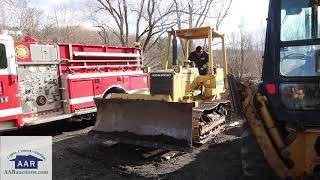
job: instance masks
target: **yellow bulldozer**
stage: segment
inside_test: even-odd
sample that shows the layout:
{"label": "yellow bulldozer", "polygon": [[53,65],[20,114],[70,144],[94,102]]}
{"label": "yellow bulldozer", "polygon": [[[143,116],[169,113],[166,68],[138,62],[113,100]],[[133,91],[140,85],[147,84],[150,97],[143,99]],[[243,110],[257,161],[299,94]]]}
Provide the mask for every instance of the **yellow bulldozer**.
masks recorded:
{"label": "yellow bulldozer", "polygon": [[[227,81],[226,76],[228,72],[227,67],[226,53],[224,43],[224,35],[220,34],[209,27],[191,29],[173,30],[168,32],[168,37],[164,54],[163,69],[150,72],[149,67],[143,70],[149,74],[150,91],[146,92],[141,92],[134,94],[116,93],[110,94],[105,98],[98,98],[94,100],[97,106],[97,121],[91,133],[97,136],[104,137],[127,143],[156,148],[181,150],[188,151],[192,149],[194,143],[202,143],[206,141],[208,137],[218,133],[223,129],[225,125],[229,102],[221,98],[221,94],[225,93]],[[208,73],[204,75],[199,75],[199,70],[188,58],[190,42],[197,40],[205,40],[208,45]],[[213,44],[213,40],[220,41],[221,45],[218,49],[222,57],[223,68],[214,65],[213,54]],[[183,62],[178,62],[177,50],[178,44],[178,39],[184,43],[184,51]],[[172,54],[172,61],[169,60]]]}

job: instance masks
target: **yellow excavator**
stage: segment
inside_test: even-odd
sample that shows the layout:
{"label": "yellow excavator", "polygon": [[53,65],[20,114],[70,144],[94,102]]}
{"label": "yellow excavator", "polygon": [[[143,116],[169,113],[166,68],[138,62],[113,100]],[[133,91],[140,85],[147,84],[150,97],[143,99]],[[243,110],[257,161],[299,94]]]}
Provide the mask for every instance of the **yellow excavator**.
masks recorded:
{"label": "yellow excavator", "polygon": [[244,116],[246,120],[243,126],[242,143],[241,149],[243,170],[245,176],[249,179],[269,180],[270,179],[320,179],[320,57],[320,32],[319,9],[320,1],[316,0],[270,0],[268,17],[267,22],[266,37],[262,76],[262,80],[258,85],[253,82],[243,82],[235,80],[231,75],[229,76],[230,90],[233,104],[238,113]]}
{"label": "yellow excavator", "polygon": [[[209,27],[191,29],[173,30],[168,32],[168,37],[164,54],[163,69],[150,72],[150,68],[143,68],[144,72],[149,74],[150,91],[146,92],[142,92],[134,94],[116,93],[109,94],[106,98],[98,98],[94,100],[97,106],[97,121],[91,133],[97,136],[104,137],[122,142],[145,146],[149,147],[187,151],[192,150],[193,144],[205,142],[209,136],[215,135],[222,131],[225,125],[229,102],[221,98],[221,94],[225,93],[227,81],[226,76],[228,72],[227,67],[226,53],[224,45],[224,35],[220,34]],[[208,43],[208,74],[204,75],[200,75],[197,67],[194,67],[188,58],[191,41],[204,40]],[[178,44],[178,40],[184,44],[184,51],[183,62],[178,62],[177,50]],[[214,65],[213,53],[218,51],[222,57],[223,68]],[[213,40],[220,41],[220,45],[214,52],[213,47]],[[172,64],[168,62],[172,54]]]}

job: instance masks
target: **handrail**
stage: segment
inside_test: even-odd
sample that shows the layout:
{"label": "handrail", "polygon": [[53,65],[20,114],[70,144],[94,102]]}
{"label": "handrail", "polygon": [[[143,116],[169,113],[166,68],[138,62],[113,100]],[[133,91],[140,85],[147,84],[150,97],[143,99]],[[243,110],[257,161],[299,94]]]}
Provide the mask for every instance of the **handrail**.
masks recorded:
{"label": "handrail", "polygon": [[86,60],[88,59],[84,60],[73,60],[65,59],[61,59],[61,61],[72,62],[80,62],[78,63],[85,62],[139,62],[142,60]]}
{"label": "handrail", "polygon": [[131,67],[138,67],[141,65],[98,65],[94,66],[71,66],[67,68],[72,69],[84,69],[88,68],[89,69],[104,68],[116,68]]}
{"label": "handrail", "polygon": [[74,56],[79,57],[140,57],[142,56],[138,53],[116,53],[100,52],[74,52]]}
{"label": "handrail", "polygon": [[21,65],[57,65],[60,63],[56,61],[50,61],[52,62],[46,61],[40,62],[42,61],[36,62],[32,61],[30,62],[19,62],[16,64]]}

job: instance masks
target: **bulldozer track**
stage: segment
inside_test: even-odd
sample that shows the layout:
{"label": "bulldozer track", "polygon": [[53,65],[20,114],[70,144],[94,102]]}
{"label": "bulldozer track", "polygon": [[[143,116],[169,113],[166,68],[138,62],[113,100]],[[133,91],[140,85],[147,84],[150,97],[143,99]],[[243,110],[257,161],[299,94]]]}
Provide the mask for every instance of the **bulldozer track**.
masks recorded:
{"label": "bulldozer track", "polygon": [[213,138],[220,133],[224,131],[226,126],[227,120],[227,116],[229,116],[228,112],[230,109],[230,102],[228,101],[211,101],[213,102],[204,103],[204,106],[202,107],[195,108],[193,112],[193,143],[197,145],[201,145],[205,143],[209,140]]}

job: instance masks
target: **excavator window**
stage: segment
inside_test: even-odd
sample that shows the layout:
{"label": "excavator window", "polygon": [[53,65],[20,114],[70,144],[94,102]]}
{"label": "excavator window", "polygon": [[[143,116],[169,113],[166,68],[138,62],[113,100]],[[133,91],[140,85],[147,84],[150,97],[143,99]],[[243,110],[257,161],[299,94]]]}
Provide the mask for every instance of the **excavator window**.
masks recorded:
{"label": "excavator window", "polygon": [[319,45],[307,45],[307,43],[297,44],[297,41],[303,41],[316,39],[320,39],[319,25],[320,25],[318,20],[320,16],[318,12],[319,8],[318,0],[281,0],[281,39],[280,60],[280,73],[282,76],[291,77],[319,76],[320,74],[316,67],[319,61],[318,58],[320,47]]}
{"label": "excavator window", "polygon": [[320,108],[320,90],[318,85],[317,84],[309,83],[300,84],[296,83],[282,83],[280,86],[281,96],[281,100],[287,109],[294,110],[319,110]]}
{"label": "excavator window", "polygon": [[281,12],[281,41],[292,41],[296,40],[315,39],[320,37],[318,18],[319,20],[319,7],[317,1],[313,0],[282,0],[281,7],[282,5]]}
{"label": "excavator window", "polygon": [[319,45],[309,45],[307,46],[292,46],[281,48],[280,53],[280,71],[281,75],[289,77],[306,76],[319,76],[320,74],[317,70],[316,67],[318,57],[317,53],[318,54],[320,47]]}
{"label": "excavator window", "polygon": [[309,82],[304,79],[317,78],[320,76],[320,57],[319,59],[320,46],[318,42],[320,41],[320,27],[319,20],[320,16],[319,12],[319,0],[281,0],[280,39],[280,58],[279,66],[280,76],[287,81],[279,83],[279,89],[282,103],[287,109],[294,110],[320,110],[320,88],[319,83]]}

